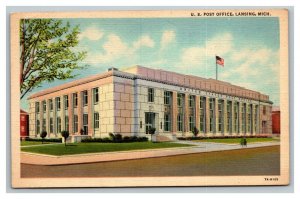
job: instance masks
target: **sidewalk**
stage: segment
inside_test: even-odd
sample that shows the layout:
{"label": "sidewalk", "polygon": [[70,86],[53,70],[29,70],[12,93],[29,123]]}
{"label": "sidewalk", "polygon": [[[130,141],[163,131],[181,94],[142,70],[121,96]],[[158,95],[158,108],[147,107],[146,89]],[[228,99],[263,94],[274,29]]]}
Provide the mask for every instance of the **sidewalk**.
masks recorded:
{"label": "sidewalk", "polygon": [[177,141],[180,143],[192,144],[195,145],[190,147],[170,148],[166,148],[162,149],[122,151],[114,152],[93,153],[73,155],[55,156],[39,154],[25,152],[21,152],[21,163],[29,164],[42,165],[59,165],[74,164],[85,163],[102,162],[113,161],[128,160],[146,158],[162,157],[167,156],[182,155],[187,154],[208,152],[230,150],[242,149],[272,146],[280,145],[280,142],[265,142],[248,144],[248,146],[243,148],[238,144],[231,144],[213,143],[203,142],[181,141]]}

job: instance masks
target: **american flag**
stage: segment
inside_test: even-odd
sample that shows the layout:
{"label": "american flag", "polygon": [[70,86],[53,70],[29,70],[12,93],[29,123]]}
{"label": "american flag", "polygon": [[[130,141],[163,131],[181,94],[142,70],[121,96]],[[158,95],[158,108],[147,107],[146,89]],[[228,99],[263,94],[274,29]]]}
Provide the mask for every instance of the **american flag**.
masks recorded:
{"label": "american flag", "polygon": [[218,56],[216,56],[216,64],[220,65],[224,67],[224,59]]}

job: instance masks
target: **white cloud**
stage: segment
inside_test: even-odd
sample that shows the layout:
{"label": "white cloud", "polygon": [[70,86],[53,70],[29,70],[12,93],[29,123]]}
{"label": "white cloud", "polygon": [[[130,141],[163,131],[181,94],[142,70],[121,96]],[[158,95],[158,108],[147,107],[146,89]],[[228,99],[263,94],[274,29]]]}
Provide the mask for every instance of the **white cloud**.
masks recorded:
{"label": "white cloud", "polygon": [[168,31],[164,31],[161,38],[161,49],[165,49],[169,44],[175,41],[176,35],[174,31],[172,30],[166,30]]}
{"label": "white cloud", "polygon": [[92,27],[89,27],[82,32],[81,32],[79,36],[79,40],[83,40],[81,39],[86,38],[92,41],[96,41],[101,39],[102,38],[104,34],[101,30],[94,26],[90,26]]}
{"label": "white cloud", "polygon": [[142,47],[146,47],[153,48],[155,44],[155,43],[149,35],[145,35],[141,37],[138,40],[133,43],[134,50],[135,48],[136,50]]}

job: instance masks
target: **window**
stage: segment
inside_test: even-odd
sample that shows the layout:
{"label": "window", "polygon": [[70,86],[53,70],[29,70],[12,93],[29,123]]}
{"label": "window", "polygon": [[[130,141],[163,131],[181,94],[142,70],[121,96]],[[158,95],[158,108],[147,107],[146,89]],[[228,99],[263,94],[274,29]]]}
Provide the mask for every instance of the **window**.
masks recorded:
{"label": "window", "polygon": [[194,117],[195,116],[191,115],[189,117],[189,127],[190,131],[194,131],[193,130],[195,126]]}
{"label": "window", "polygon": [[43,112],[46,112],[46,101],[45,100],[42,102],[43,106]]}
{"label": "window", "polygon": [[51,99],[49,99],[49,105],[50,111],[53,111],[53,100]]}
{"label": "window", "polygon": [[59,117],[57,117],[57,133],[60,133],[61,131],[61,118]]}
{"label": "window", "polygon": [[189,131],[193,131],[193,130],[195,126],[195,96],[191,95],[189,97]]}
{"label": "window", "polygon": [[194,108],[195,106],[195,96],[191,95],[189,97],[189,106],[190,108]]}
{"label": "window", "polygon": [[244,103],[242,107],[241,113],[242,115],[242,132],[245,133],[246,133],[246,104]]}
{"label": "window", "polygon": [[94,104],[97,104],[99,101],[99,95],[98,88],[93,88],[93,100]]}
{"label": "window", "polygon": [[258,132],[258,124],[257,126],[258,122],[258,107],[256,104],[254,107],[254,131],[257,132]]}
{"label": "window", "polygon": [[233,102],[229,101],[227,103],[227,132],[231,134],[232,130],[232,103]]}
{"label": "window", "polygon": [[56,97],[56,110],[59,111],[61,107],[60,98],[61,97]]}
{"label": "window", "polygon": [[209,129],[210,127],[209,131],[211,132],[215,131],[214,130],[215,125],[214,127],[215,121],[214,122],[215,118],[215,109],[214,111],[215,107],[215,100],[214,98],[210,98],[209,101],[209,113],[210,113],[209,117],[210,121],[209,119],[209,126],[210,124]]}
{"label": "window", "polygon": [[69,105],[68,96],[69,95],[64,95],[64,109],[67,110]]}
{"label": "window", "polygon": [[88,114],[83,114],[83,130],[84,130],[83,134],[86,135],[88,134]]}
{"label": "window", "polygon": [[206,113],[205,115],[206,111],[206,107],[205,109],[206,103],[206,98],[204,97],[200,97],[200,132],[205,132],[205,123],[206,119],[205,121]]}
{"label": "window", "polygon": [[76,108],[78,104],[78,94],[77,93],[73,93],[73,107]]}
{"label": "window", "polygon": [[73,122],[73,131],[74,133],[78,132],[78,115],[74,115]]}
{"label": "window", "polygon": [[178,131],[182,132],[183,130],[183,115],[182,114],[178,114],[177,117],[177,131]]}
{"label": "window", "polygon": [[88,102],[88,91],[86,90],[82,92],[83,102],[83,106],[87,106]]}
{"label": "window", "polygon": [[170,131],[171,129],[171,119],[170,114],[166,113],[165,112],[164,119],[164,131]]}
{"label": "window", "polygon": [[69,117],[67,116],[65,116],[65,131],[69,131]]}
{"label": "window", "polygon": [[154,102],[154,89],[152,88],[148,88],[148,102]]}
{"label": "window", "polygon": [[42,122],[42,131],[46,131],[46,119],[43,119]]}
{"label": "window", "polygon": [[263,106],[263,113],[265,116],[266,112],[266,106]]}
{"label": "window", "polygon": [[164,104],[167,105],[171,105],[171,92],[169,91],[164,91]]}
{"label": "window", "polygon": [[237,133],[239,133],[239,102],[235,102],[234,105],[234,131]]}
{"label": "window", "polygon": [[35,109],[36,113],[39,113],[40,109],[40,107],[39,102],[36,102],[35,105]]}
{"label": "window", "polygon": [[177,95],[177,106],[179,107],[183,107],[183,104],[184,94],[180,93],[178,94]]}
{"label": "window", "polygon": [[250,133],[252,133],[252,105],[249,104],[247,108],[248,110],[247,111],[248,119],[247,123],[248,121],[247,126],[248,124],[247,128],[248,126],[247,131]]}
{"label": "window", "polygon": [[40,132],[40,121],[38,120],[36,120],[36,133],[39,134]]}
{"label": "window", "polygon": [[50,125],[49,123],[50,129],[50,133],[53,133],[54,127],[53,120],[52,116],[49,121]]}
{"label": "window", "polygon": [[99,114],[100,113],[96,112],[94,114],[94,128],[97,129],[99,128]]}
{"label": "window", "polygon": [[224,133],[223,132],[223,126],[224,110],[224,101],[222,100],[218,100],[218,132]]}

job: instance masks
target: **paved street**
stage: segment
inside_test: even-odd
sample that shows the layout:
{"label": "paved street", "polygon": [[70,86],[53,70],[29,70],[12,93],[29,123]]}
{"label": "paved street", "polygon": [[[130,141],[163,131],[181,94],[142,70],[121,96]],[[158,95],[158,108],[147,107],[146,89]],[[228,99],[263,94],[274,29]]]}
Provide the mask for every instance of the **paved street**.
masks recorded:
{"label": "paved street", "polygon": [[[27,178],[34,177],[105,177],[138,176],[202,176],[223,175],[227,176],[234,175],[278,175],[280,172],[280,145],[272,146],[253,148],[246,148],[239,150],[232,150],[218,151],[206,153],[198,153],[181,155],[177,155],[166,157],[162,157],[139,159],[105,162],[80,164],[51,166],[39,165],[21,164],[21,177]],[[205,144],[206,148],[213,147],[213,145]],[[221,148],[226,146],[220,145]]]}

